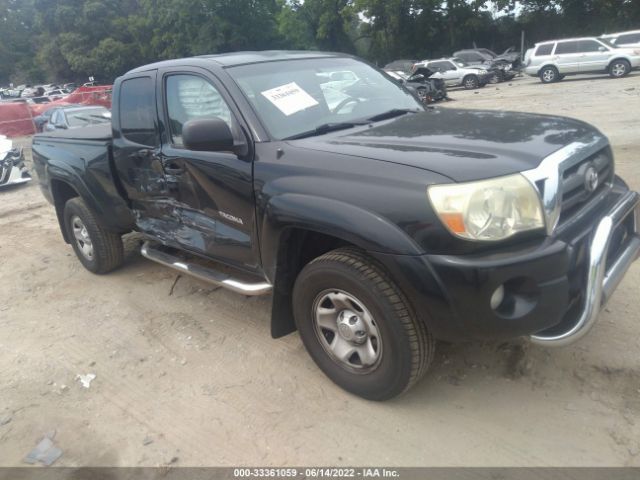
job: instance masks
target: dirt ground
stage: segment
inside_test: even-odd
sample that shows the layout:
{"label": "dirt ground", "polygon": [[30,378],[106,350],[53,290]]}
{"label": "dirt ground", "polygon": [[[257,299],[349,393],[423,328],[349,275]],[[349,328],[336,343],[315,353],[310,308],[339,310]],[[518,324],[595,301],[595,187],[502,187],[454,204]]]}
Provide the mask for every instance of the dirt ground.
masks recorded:
{"label": "dirt ground", "polygon": [[[633,266],[589,336],[571,347],[549,350],[525,342],[440,345],[433,367],[421,383],[403,397],[384,403],[371,403],[348,394],[332,384],[310,360],[296,334],[274,341],[269,336],[270,298],[246,298],[185,277],[141,258],[132,246],[125,267],[107,276],[95,276],[84,270],[60,235],[53,208],[45,202],[35,183],[0,193],[0,466],[16,466],[47,432],[63,453],[56,466],[255,465],[524,466],[640,466],[640,264]],[[550,113],[575,117],[593,123],[609,136],[615,149],[617,171],[636,189],[640,188],[640,113],[640,72],[621,80],[581,77],[546,86],[529,77],[474,92],[455,91],[447,106]],[[81,386],[77,374],[96,374],[88,390]]]}

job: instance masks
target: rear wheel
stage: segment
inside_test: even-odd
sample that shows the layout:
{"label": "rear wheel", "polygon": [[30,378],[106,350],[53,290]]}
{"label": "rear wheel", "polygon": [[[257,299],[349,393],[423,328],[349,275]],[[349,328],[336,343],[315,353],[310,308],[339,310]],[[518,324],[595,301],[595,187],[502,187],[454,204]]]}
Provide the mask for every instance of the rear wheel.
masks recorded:
{"label": "rear wheel", "polygon": [[477,76],[473,75],[467,75],[463,80],[463,85],[465,89],[475,89],[479,87],[479,80]]}
{"label": "rear wheel", "polygon": [[553,83],[560,80],[560,75],[558,71],[554,66],[548,66],[543,68],[540,72],[540,78],[543,83]]}
{"label": "rear wheel", "polygon": [[621,59],[619,60],[614,60],[609,67],[609,75],[614,78],[620,78],[626,76],[631,70],[631,65],[627,60]]}
{"label": "rear wheel", "polygon": [[80,198],[72,198],[66,204],[64,210],[64,224],[67,231],[67,235],[78,258],[85,268],[93,273],[100,274],[106,273],[120,266],[123,262],[124,254],[121,236],[115,233],[107,231],[99,224],[95,215]]}
{"label": "rear wheel", "polygon": [[426,371],[433,357],[434,341],[423,322],[416,317],[403,294],[375,261],[359,251],[351,248],[344,248],[327,253],[308,264],[300,273],[295,283],[293,301],[295,321],[304,345],[315,362],[328,377],[345,390],[370,400],[385,400],[401,394],[417,382]]}

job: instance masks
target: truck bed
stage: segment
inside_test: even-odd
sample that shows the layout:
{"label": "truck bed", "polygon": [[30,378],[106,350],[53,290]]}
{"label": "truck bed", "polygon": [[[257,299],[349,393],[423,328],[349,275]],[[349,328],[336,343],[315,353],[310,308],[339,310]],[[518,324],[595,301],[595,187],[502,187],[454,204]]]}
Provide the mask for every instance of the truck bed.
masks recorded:
{"label": "truck bed", "polygon": [[34,168],[37,174],[40,187],[47,199],[56,205],[59,215],[70,192],[74,192],[83,198],[89,207],[98,214],[107,228],[114,231],[126,231],[131,229],[133,220],[125,199],[118,190],[118,180],[112,165],[112,131],[110,123],[80,128],[41,133],[34,136],[32,146]]}

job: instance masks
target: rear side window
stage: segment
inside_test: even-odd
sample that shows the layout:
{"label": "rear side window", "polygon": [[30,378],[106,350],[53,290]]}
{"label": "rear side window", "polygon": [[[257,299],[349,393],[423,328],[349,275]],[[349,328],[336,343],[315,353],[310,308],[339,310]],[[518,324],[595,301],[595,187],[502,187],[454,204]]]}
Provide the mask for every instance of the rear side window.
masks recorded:
{"label": "rear side window", "polygon": [[535,53],[535,56],[539,56],[550,55],[553,50],[553,45],[555,44],[543,44],[545,45],[539,45]]}
{"label": "rear side window", "polygon": [[428,63],[428,68],[434,71],[444,71],[453,70],[454,68],[450,62],[442,61],[440,62],[433,62],[429,64]]}
{"label": "rear side window", "polygon": [[555,53],[556,55],[561,54],[570,54],[578,52],[578,41],[570,41],[566,42],[558,42]]}
{"label": "rear side window", "polygon": [[120,87],[119,110],[120,127],[122,134],[126,139],[138,144],[149,146],[155,146],[158,144],[155,124],[156,116],[154,81],[149,77],[141,77],[123,81]]}

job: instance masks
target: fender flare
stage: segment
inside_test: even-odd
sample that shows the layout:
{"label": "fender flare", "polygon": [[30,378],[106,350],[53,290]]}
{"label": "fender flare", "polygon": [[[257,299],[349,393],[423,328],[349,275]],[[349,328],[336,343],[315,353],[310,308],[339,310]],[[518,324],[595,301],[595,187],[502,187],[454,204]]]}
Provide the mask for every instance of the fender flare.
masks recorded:
{"label": "fender flare", "polygon": [[273,278],[282,234],[286,229],[295,228],[317,232],[337,238],[361,248],[366,251],[404,255],[420,255],[424,252],[403,230],[380,215],[355,205],[325,197],[295,193],[272,196],[265,207],[260,237],[262,260],[267,276]]}

